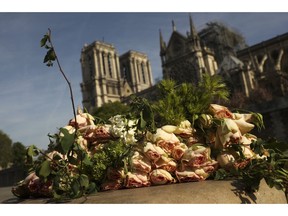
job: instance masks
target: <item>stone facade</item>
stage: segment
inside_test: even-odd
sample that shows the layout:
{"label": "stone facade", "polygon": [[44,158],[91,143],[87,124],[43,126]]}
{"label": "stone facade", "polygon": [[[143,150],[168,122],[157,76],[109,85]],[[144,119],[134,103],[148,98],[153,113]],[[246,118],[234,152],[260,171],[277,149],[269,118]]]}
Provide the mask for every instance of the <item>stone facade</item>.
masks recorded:
{"label": "stone facade", "polygon": [[80,59],[82,71],[82,80],[81,87],[83,102],[83,107],[90,111],[96,107],[100,107],[105,103],[119,101],[133,93],[136,93],[150,87],[153,83],[152,73],[149,59],[146,54],[135,51],[129,51],[119,57],[116,50],[113,45],[105,42],[96,41],[89,45],[85,45],[82,50]]}
{"label": "stone facade", "polygon": [[207,47],[202,43],[200,38],[194,26],[191,16],[190,17],[190,32],[187,33],[187,37],[183,35],[177,31],[174,23],[172,20],[172,33],[168,43],[166,44],[163,39],[161,31],[160,32],[160,54],[164,79],[172,79],[179,83],[184,82],[192,82],[197,83],[201,78],[203,73],[207,73],[210,75],[214,75],[218,69],[217,63],[214,58],[214,53]]}
{"label": "stone facade", "polygon": [[220,66],[218,73],[224,76],[230,83],[234,91],[243,92],[248,98],[251,92],[257,88],[261,88],[271,92],[273,97],[280,97],[288,94],[288,33],[285,34],[281,35],[262,42],[241,50],[237,52],[237,56],[226,56]]}

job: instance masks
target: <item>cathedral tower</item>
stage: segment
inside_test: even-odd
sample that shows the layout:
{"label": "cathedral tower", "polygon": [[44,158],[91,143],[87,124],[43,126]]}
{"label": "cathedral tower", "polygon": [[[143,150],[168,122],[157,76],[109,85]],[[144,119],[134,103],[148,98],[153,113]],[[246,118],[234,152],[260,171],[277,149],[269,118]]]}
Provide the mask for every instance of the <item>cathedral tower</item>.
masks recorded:
{"label": "cathedral tower", "polygon": [[141,91],[152,86],[153,82],[152,73],[149,60],[146,54],[135,51],[129,51],[119,57],[115,48],[112,44],[100,41],[96,41],[89,45],[85,45],[82,50],[80,59],[82,71],[82,79],[81,88],[83,101],[82,102],[83,106],[90,112],[94,107],[100,107],[105,103],[119,101],[130,95]]}

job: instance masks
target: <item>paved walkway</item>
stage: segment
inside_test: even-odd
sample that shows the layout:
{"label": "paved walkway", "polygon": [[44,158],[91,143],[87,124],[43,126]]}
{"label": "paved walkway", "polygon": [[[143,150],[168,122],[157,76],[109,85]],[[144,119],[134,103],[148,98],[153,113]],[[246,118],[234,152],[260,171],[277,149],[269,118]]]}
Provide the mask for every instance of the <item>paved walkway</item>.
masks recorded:
{"label": "paved walkway", "polygon": [[[140,188],[101,192],[95,193],[90,195],[86,198],[81,198],[72,200],[68,203],[82,203],[105,204],[103,203],[112,204],[131,204],[135,203],[142,204],[160,204],[164,203],[169,204],[238,204],[242,203],[263,204],[287,204],[287,201],[284,192],[269,188],[264,181],[262,182],[259,191],[253,194],[247,194],[242,190],[237,182],[231,181],[205,181],[201,182],[182,183],[160,186],[155,186]],[[32,199],[20,200],[11,193],[11,187],[0,188],[0,203],[4,204],[7,203],[21,203],[38,204],[49,203],[49,199]]]}

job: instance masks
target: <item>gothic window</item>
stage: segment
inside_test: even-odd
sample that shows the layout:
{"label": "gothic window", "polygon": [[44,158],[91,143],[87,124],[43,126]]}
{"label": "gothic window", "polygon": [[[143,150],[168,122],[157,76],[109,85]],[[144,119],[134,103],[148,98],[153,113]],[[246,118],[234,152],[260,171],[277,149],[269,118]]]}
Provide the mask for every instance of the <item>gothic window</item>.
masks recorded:
{"label": "gothic window", "polygon": [[107,58],[108,62],[108,66],[109,76],[112,77],[112,70],[111,59],[111,55],[109,52],[108,56],[108,60]]}
{"label": "gothic window", "polygon": [[93,78],[93,67],[92,58],[89,54],[88,56],[88,60],[89,68],[89,74],[90,78]]}
{"label": "gothic window", "polygon": [[143,82],[145,85],[146,81],[145,74],[145,69],[144,71],[145,67],[144,69],[144,64],[142,61],[141,65],[141,69]]}
{"label": "gothic window", "polygon": [[122,78],[126,79],[127,77],[127,68],[125,64],[123,64],[122,67]]}
{"label": "gothic window", "polygon": [[106,76],[106,72],[105,63],[105,54],[106,53],[102,52],[102,58],[103,72],[104,76]]}
{"label": "gothic window", "polygon": [[116,95],[117,94],[116,91],[116,86],[114,84],[112,87],[112,94]]}

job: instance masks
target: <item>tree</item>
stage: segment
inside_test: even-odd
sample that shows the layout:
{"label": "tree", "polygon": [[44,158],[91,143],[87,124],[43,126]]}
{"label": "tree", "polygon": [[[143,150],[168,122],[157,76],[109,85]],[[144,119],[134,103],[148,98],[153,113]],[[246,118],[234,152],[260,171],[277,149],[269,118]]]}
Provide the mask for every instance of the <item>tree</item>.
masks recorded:
{"label": "tree", "polygon": [[129,106],[126,105],[118,101],[114,102],[109,102],[105,104],[104,103],[101,107],[97,108],[93,111],[92,110],[92,115],[93,115],[97,118],[102,119],[105,123],[108,122],[109,118],[116,115],[120,114],[121,115],[127,115],[129,112]]}
{"label": "tree", "polygon": [[15,142],[14,144],[13,142],[12,151],[12,158],[13,166],[16,166],[21,167],[25,166],[26,154],[26,147],[20,142]]}
{"label": "tree", "polygon": [[1,148],[0,155],[0,167],[4,168],[4,169],[8,167],[9,164],[12,160],[12,141],[9,136],[2,131],[0,129],[0,150]]}

